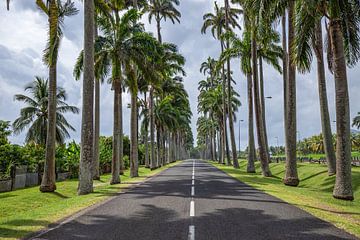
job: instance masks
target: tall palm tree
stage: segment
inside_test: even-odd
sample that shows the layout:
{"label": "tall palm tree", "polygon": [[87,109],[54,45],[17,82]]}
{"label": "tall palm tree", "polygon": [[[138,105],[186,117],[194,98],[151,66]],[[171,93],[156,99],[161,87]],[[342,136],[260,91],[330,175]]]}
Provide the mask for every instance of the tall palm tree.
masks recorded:
{"label": "tall palm tree", "polygon": [[[146,10],[149,14],[148,15],[149,21],[151,24],[152,18],[155,18],[157,25],[157,31],[158,41],[162,44],[161,27],[161,22],[162,20],[166,21],[169,18],[175,25],[175,21],[179,23],[180,22],[181,14],[176,8],[180,3],[180,0],[150,0]],[[150,132],[151,152],[150,157],[151,155],[151,170],[157,167],[155,163],[155,119],[154,113],[155,101],[153,100],[154,96],[155,86],[150,82],[150,102],[149,106],[150,110],[149,112],[150,116]]]}
{"label": "tall palm tree", "polygon": [[346,200],[354,200],[352,188],[351,175],[351,155],[349,99],[347,77],[347,66],[354,66],[360,57],[360,46],[359,41],[360,29],[359,25],[360,17],[358,10],[360,7],[360,2],[351,0],[343,1],[333,0],[325,5],[320,2],[312,2],[304,0],[304,4],[308,4],[308,12],[311,17],[301,33],[303,39],[302,43],[307,42],[307,38],[311,38],[311,32],[313,28],[323,15],[329,20],[328,31],[328,41],[329,45],[328,50],[328,59],[330,70],[334,73],[335,85],[336,111],[337,138],[336,153],[337,162],[336,163],[336,178],[333,197]]}
{"label": "tall palm tree", "polygon": [[[216,76],[217,75],[216,70],[217,61],[214,59],[209,57],[206,61],[202,63],[199,71],[209,75],[209,85],[208,87],[212,88],[214,85],[214,79]],[[211,147],[212,160],[216,160],[217,156],[216,155],[216,129],[214,128],[211,132],[211,139],[210,143]],[[214,122],[214,117],[212,112],[209,112],[210,116],[210,117]],[[201,86],[199,83],[199,87]]]}
{"label": "tall palm tree", "polygon": [[161,51],[161,46],[159,42],[149,34],[141,31],[133,34],[132,52],[133,52],[131,64],[127,64],[124,69],[126,77],[127,77],[126,82],[128,86],[129,90],[131,94],[131,142],[130,165],[130,171],[131,177],[138,177],[138,105],[138,98],[139,84],[139,80],[146,78],[143,76],[152,76],[152,67],[151,63],[155,57],[152,56],[159,54]]}
{"label": "tall palm tree", "polygon": [[[208,13],[203,16],[204,22],[201,31],[204,34],[206,34],[207,29],[211,28],[210,30],[214,38],[220,41],[221,53],[223,53],[225,49],[225,44],[221,36],[226,31],[231,31],[230,26],[233,28],[240,28],[240,26],[237,22],[238,14],[242,13],[238,9],[230,8],[226,11],[225,8],[219,8],[215,1],[214,13]],[[227,165],[231,165],[230,154],[228,144],[227,129],[227,125],[226,123],[227,119],[227,115],[224,110],[223,120],[223,146],[226,146]],[[230,79],[229,75],[225,76],[225,68],[224,64],[222,64],[223,94],[223,106],[225,110],[226,104],[225,105],[226,100],[226,88],[227,78]],[[224,16],[226,15],[225,11],[228,12],[228,17]],[[228,22],[229,27],[226,27]]]}
{"label": "tall palm tree", "polygon": [[264,124],[263,111],[261,104],[260,95],[260,90],[258,66],[258,57],[261,56],[259,51],[258,53],[260,39],[263,38],[259,35],[262,33],[262,25],[267,23],[264,21],[260,21],[257,10],[259,9],[258,6],[254,7],[252,1],[245,1],[247,0],[239,2],[241,3],[246,12],[247,21],[248,31],[250,31],[251,41],[251,62],[252,68],[251,70],[253,82],[254,93],[255,115],[256,120],[259,151],[260,161],[262,169],[263,176],[272,176],[269,167],[269,155],[268,150],[266,144],[267,143]]}
{"label": "tall palm tree", "polygon": [[111,81],[114,92],[114,123],[113,146],[112,176],[111,183],[115,184],[120,182],[120,169],[123,170],[122,157],[123,151],[122,140],[123,136],[122,132],[122,100],[123,76],[130,72],[130,64],[134,59],[134,55],[138,54],[134,47],[137,40],[137,33],[141,34],[143,28],[141,24],[136,23],[139,16],[135,9],[130,10],[120,17],[120,12],[122,9],[122,5],[114,2],[108,5],[111,7],[111,17],[107,16],[99,16],[98,24],[105,36],[99,36],[95,44],[98,45],[99,50],[95,54],[95,69],[105,69],[104,73],[108,74],[111,68]]}
{"label": "tall palm tree", "polygon": [[[48,107],[49,81],[37,76],[36,76],[33,82],[29,84],[25,87],[25,91],[30,93],[31,96],[20,94],[15,95],[15,100],[26,103],[28,106],[20,110],[20,117],[13,122],[14,133],[18,134],[28,128],[25,140],[26,144],[32,142],[44,146],[46,145],[48,117]],[[65,90],[63,88],[57,87],[56,103],[56,144],[63,144],[66,138],[70,137],[68,129],[75,131],[74,127],[69,124],[63,114],[71,112],[75,114],[79,114],[79,110],[76,106],[71,106],[66,103],[67,97]]]}
{"label": "tall palm tree", "polygon": [[93,117],[94,113],[94,82],[95,78],[94,67],[94,44],[95,26],[94,22],[95,14],[94,0],[84,0],[84,67],[82,107],[81,145],[81,149],[79,171],[79,177],[78,194],[80,195],[87,194],[93,191],[93,172],[94,150],[94,121]]}
{"label": "tall palm tree", "polygon": [[44,62],[49,66],[49,86],[48,109],[48,123],[47,132],[46,149],[44,173],[40,187],[40,192],[52,192],[56,190],[55,179],[55,152],[56,130],[56,107],[57,69],[58,51],[59,53],[60,44],[63,34],[62,29],[65,17],[73,16],[78,13],[74,3],[70,0],[63,2],[60,0],[48,0],[46,3],[42,0],[37,0],[36,3],[43,13],[47,14],[49,25],[49,33],[47,45],[44,54]]}
{"label": "tall palm tree", "polygon": [[[229,118],[229,123],[230,137],[232,149],[233,164],[234,168],[239,168],[239,162],[238,164],[236,145],[235,138],[234,121],[233,112],[231,108],[231,104],[227,104],[229,108],[228,110]],[[231,65],[230,58],[228,58],[226,62],[227,64],[227,97],[228,97],[227,101],[230,103],[231,101]],[[231,9],[230,8],[229,2],[228,0],[224,0],[225,6],[225,21],[226,31],[230,30],[230,17],[233,17],[230,14]],[[226,43],[226,48],[230,48],[228,39]],[[236,15],[234,15],[235,18],[239,17]],[[240,11],[237,12],[240,13]]]}
{"label": "tall palm tree", "polygon": [[[331,124],[329,115],[326,83],[325,68],[323,40],[322,25],[322,17],[318,16],[317,19],[313,18],[308,19],[312,19],[314,28],[309,34],[310,36],[306,36],[305,38],[307,42],[304,42],[304,35],[299,35],[296,39],[294,54],[299,70],[303,72],[306,71],[310,71],[312,59],[311,47],[312,47],[316,56],[317,62],[318,87],[320,103],[320,107],[322,131],[324,138],[323,138],[327,160],[328,172],[329,175],[334,175],[336,172],[336,159],[335,152],[332,141],[332,137]],[[308,10],[298,4],[297,11],[297,18],[295,27],[297,32],[302,32],[304,27],[309,24],[304,21],[304,16],[309,15]]]}
{"label": "tall palm tree", "polygon": [[181,13],[175,8],[180,4],[180,0],[150,0],[149,3],[147,11],[149,12],[148,16],[150,24],[152,20],[154,17],[157,25],[157,30],[158,38],[159,42],[162,42],[161,29],[161,22],[162,20],[167,21],[165,20],[170,19],[173,24],[175,24],[175,21],[179,23],[180,23]]}

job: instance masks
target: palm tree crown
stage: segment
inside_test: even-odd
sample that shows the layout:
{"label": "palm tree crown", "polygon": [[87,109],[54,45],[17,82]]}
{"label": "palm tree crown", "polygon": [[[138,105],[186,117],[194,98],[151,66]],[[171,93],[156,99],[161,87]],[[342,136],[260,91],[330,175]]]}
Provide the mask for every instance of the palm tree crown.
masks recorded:
{"label": "palm tree crown", "polygon": [[[20,110],[20,117],[15,120],[13,124],[14,132],[16,135],[28,128],[28,130],[25,141],[28,143],[33,142],[37,144],[45,145],[47,128],[48,115],[48,95],[49,85],[47,80],[37,76],[34,81],[25,87],[25,91],[29,92],[31,96],[20,94],[15,95],[15,100],[26,103],[28,105]],[[70,137],[68,129],[75,131],[74,127],[69,124],[63,114],[70,112],[75,114],[79,114],[79,110],[76,106],[71,106],[66,103],[67,97],[65,90],[62,88],[58,87],[56,98],[57,103],[56,112],[56,140],[58,144],[62,144],[66,138]]]}

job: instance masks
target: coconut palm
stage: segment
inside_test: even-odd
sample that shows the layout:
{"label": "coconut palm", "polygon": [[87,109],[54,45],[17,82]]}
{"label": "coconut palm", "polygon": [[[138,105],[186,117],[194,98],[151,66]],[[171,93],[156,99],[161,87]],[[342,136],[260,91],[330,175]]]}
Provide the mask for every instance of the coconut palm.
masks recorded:
{"label": "coconut palm", "polygon": [[[48,117],[48,105],[49,81],[37,76],[36,76],[33,82],[29,84],[24,88],[25,92],[29,92],[31,96],[20,94],[15,95],[14,100],[26,103],[28,106],[21,109],[19,118],[14,121],[12,126],[16,135],[28,128],[25,140],[26,143],[35,143],[44,146],[46,145]],[[69,138],[70,136],[69,130],[75,131],[74,127],[69,124],[63,114],[71,112],[75,114],[79,114],[79,110],[76,106],[71,106],[66,103],[67,97],[65,90],[63,88],[57,87],[56,103],[56,144],[64,144],[65,139]]]}
{"label": "coconut palm", "polygon": [[47,131],[46,150],[44,172],[40,189],[41,192],[52,192],[56,190],[55,179],[55,153],[56,131],[56,109],[57,69],[58,51],[59,53],[60,44],[63,34],[63,29],[65,17],[69,17],[78,13],[74,3],[70,0],[64,2],[60,0],[49,0],[45,2],[42,0],[37,0],[36,3],[41,11],[48,17],[49,29],[48,34],[48,40],[46,48],[44,51],[44,61],[49,68],[49,85],[48,108],[48,124]]}

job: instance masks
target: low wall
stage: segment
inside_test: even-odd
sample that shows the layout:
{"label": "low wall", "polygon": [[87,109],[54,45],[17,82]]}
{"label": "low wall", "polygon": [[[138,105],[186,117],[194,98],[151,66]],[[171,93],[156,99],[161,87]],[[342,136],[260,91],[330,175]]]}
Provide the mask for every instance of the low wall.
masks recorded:
{"label": "low wall", "polygon": [[4,181],[0,181],[0,192],[6,192],[11,191],[11,180],[8,180]]}

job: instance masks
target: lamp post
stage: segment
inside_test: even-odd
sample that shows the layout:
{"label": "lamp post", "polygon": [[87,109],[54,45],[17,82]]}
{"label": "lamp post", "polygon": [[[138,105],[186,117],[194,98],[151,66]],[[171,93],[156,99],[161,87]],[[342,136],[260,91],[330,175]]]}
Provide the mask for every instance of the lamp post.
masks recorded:
{"label": "lamp post", "polygon": [[240,141],[241,137],[240,135],[241,131],[240,133],[241,126],[240,128],[241,125],[241,122],[244,122],[244,120],[239,120],[239,154],[241,152],[241,148]]}
{"label": "lamp post", "polygon": [[280,153],[279,152],[279,138],[277,137],[275,137],[276,141],[276,154]]}

